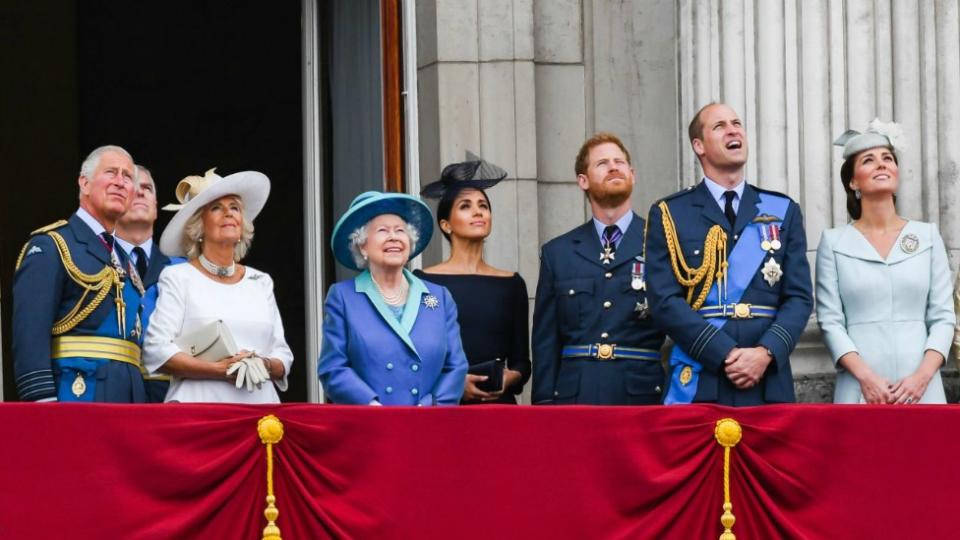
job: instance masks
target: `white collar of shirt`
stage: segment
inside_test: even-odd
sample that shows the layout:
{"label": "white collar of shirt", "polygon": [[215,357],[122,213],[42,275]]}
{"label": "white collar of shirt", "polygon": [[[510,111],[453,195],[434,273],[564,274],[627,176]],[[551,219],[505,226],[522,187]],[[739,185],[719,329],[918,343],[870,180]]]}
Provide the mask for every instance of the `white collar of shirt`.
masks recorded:
{"label": "white collar of shirt", "polygon": [[[633,218],[633,210],[627,212],[615,223],[624,235],[631,222],[632,223]],[[607,225],[603,223],[594,216],[593,220],[598,236],[602,244],[603,241],[603,234]],[[618,240],[617,245],[620,244]]]}
{"label": "white collar of shirt", "polygon": [[91,228],[95,235],[99,236],[106,231],[105,227],[99,222],[88,212],[84,208],[80,207],[77,211],[76,214],[87,226]]}
{"label": "white collar of shirt", "polygon": [[[133,250],[135,246],[143,249],[148,261],[151,256],[153,242],[151,237],[141,244],[137,246],[117,236],[115,239],[128,255],[132,256],[134,255]],[[134,260],[135,264],[138,261]]]}
{"label": "white collar of shirt", "polygon": [[[721,210],[724,210],[726,202],[724,194],[730,190],[704,175],[703,180],[711,195],[718,204]],[[738,212],[739,208],[739,204],[742,198],[746,183],[745,178],[732,189],[736,194],[733,203],[734,211]]]}

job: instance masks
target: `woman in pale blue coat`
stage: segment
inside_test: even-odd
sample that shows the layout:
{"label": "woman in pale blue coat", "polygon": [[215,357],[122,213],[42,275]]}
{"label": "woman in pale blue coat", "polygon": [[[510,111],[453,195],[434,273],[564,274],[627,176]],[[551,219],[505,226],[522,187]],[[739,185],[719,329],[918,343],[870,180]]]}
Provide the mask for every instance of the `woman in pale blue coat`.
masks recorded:
{"label": "woman in pale blue coat", "polygon": [[332,240],[334,255],[345,267],[364,271],[355,278],[337,283],[330,288],[324,307],[323,339],[318,371],[327,398],[338,404],[385,405],[421,405],[458,404],[463,391],[468,364],[462,347],[455,303],[445,288],[418,278],[405,269],[406,262],[425,248],[432,234],[432,219],[428,207],[416,197],[393,193],[367,192],[358,196],[335,226]]}
{"label": "woman in pale blue coat", "polygon": [[847,208],[854,222],[824,232],[818,248],[816,270],[817,318],[827,346],[837,366],[836,403],[946,403],[944,389],[939,371],[949,353],[955,319],[951,296],[950,273],[945,247],[935,224],[904,219],[896,213],[895,195],[899,182],[897,149],[899,126],[875,120],[864,133],[849,131],[834,142],[844,146],[841,180],[847,195]]}

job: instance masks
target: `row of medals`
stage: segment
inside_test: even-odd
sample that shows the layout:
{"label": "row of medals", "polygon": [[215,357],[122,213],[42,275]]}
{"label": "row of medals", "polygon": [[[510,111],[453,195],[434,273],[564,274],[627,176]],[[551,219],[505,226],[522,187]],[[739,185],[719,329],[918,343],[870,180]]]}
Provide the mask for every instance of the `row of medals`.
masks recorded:
{"label": "row of medals", "polygon": [[[644,262],[642,257],[636,257],[632,264],[631,277],[631,288],[638,292],[647,290],[644,278]],[[649,306],[645,295],[643,301],[637,301],[635,307],[634,311],[639,319],[646,319],[649,315]],[[611,246],[605,246],[600,255],[600,260],[604,265],[608,264],[615,259],[615,253]]]}
{"label": "row of medals", "polygon": [[774,223],[768,224],[760,223],[761,240],[760,245],[764,252],[769,252],[771,255],[762,268],[761,273],[771,288],[779,281],[783,274],[782,269],[772,255],[783,247],[780,238],[780,229],[778,225]]}
{"label": "row of medals", "polygon": [[[761,237],[760,247],[766,252],[770,252],[771,256],[765,264],[762,270],[764,277],[771,287],[778,282],[782,275],[782,269],[772,255],[783,247],[780,238],[780,230],[778,224],[764,224],[760,223]],[[631,288],[638,292],[647,290],[644,278],[644,261],[640,257],[632,264],[631,275]],[[634,311],[641,320],[649,317],[649,305],[645,295],[642,302],[637,301]],[[612,258],[608,250],[601,254],[601,259]]]}

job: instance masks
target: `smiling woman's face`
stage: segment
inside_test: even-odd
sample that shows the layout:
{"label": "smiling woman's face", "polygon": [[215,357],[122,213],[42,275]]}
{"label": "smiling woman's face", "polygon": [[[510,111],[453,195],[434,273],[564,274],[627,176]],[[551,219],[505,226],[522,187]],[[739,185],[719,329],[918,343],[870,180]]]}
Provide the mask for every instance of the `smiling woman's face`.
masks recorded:
{"label": "smiling woman's face", "polygon": [[895,193],[899,183],[899,170],[894,154],[888,147],[877,147],[861,151],[855,158],[853,175],[849,186],[855,190],[859,189],[863,195],[872,195],[878,193]]}
{"label": "smiling woman's face", "polygon": [[394,269],[399,268],[406,264],[410,254],[411,244],[406,224],[402,218],[393,214],[384,214],[371,219],[367,225],[367,240],[361,247],[361,253],[366,254],[371,269]]}

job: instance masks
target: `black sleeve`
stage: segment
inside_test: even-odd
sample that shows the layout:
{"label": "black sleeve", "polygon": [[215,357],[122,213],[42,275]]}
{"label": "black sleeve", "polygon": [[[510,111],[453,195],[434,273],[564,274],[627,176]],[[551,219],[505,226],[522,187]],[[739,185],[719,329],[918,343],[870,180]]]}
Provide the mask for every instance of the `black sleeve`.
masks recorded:
{"label": "black sleeve", "polygon": [[531,364],[529,352],[529,300],[525,282],[520,274],[515,274],[514,307],[514,316],[513,341],[507,367],[521,373],[521,379],[511,387],[508,391],[516,395],[521,393],[531,374]]}

